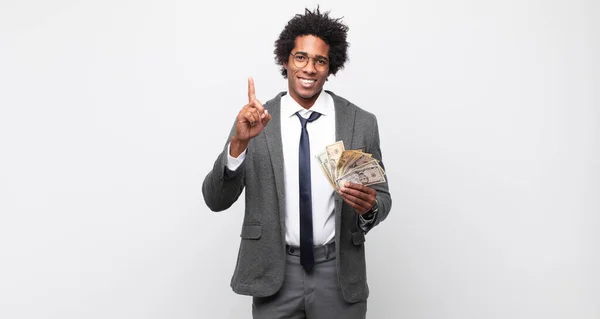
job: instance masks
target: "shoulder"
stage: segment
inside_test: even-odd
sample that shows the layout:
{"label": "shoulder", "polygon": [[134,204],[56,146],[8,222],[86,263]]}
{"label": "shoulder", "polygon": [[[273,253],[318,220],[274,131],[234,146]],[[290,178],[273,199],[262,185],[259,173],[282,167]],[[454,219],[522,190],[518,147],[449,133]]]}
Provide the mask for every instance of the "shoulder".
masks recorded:
{"label": "shoulder", "polygon": [[371,121],[376,121],[376,116],[372,113],[365,110],[357,105],[353,103],[341,96],[337,95],[330,91],[326,91],[332,98],[337,111],[339,109],[344,109],[345,111],[349,111],[355,114],[356,119],[358,120],[370,122]]}
{"label": "shoulder", "polygon": [[281,100],[284,95],[286,95],[287,92],[284,91],[277,94],[277,95],[263,104],[264,107],[268,109],[271,109],[275,107],[279,107],[281,104]]}

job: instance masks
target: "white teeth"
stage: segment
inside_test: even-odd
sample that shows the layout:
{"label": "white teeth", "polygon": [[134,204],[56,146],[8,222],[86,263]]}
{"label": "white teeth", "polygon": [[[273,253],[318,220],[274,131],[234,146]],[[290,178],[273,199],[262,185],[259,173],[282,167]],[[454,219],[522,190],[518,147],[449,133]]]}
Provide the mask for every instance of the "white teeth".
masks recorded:
{"label": "white teeth", "polygon": [[316,80],[300,79],[301,81],[302,82],[306,84],[311,84],[315,82]]}

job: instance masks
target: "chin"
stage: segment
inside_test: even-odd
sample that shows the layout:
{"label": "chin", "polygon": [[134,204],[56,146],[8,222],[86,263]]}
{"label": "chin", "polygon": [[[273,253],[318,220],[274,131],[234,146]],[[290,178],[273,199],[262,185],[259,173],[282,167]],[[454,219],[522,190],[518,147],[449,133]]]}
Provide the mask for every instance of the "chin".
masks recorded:
{"label": "chin", "polygon": [[299,96],[304,99],[309,99],[313,98],[316,94],[300,94]]}
{"label": "chin", "polygon": [[299,96],[304,99],[309,99],[313,98],[319,94],[320,90],[315,90],[317,91],[313,91],[304,93],[300,93]]}

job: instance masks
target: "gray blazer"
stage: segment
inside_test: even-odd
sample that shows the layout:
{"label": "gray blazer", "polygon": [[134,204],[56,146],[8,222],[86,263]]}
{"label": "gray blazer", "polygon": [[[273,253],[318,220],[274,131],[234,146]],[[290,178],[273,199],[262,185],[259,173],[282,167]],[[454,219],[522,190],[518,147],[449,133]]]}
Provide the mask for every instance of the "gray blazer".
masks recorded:
{"label": "gray blazer", "polygon": [[[281,133],[280,106],[281,96],[287,93],[283,92],[263,105],[273,117],[261,133],[250,141],[243,164],[234,171],[227,169],[227,145],[236,128],[232,129],[224,149],[215,161],[213,169],[208,173],[204,181],[202,190],[206,204],[212,211],[222,211],[230,207],[238,198],[245,187],[245,213],[241,233],[241,240],[236,267],[231,282],[231,287],[236,293],[260,297],[270,296],[276,293],[282,286],[286,264],[284,173]],[[365,234],[358,225],[358,215],[351,206],[344,202],[339,194],[335,192],[335,235],[337,274],[344,299],[350,303],[366,300],[369,293],[366,277],[365,250],[364,246]],[[346,149],[361,149],[381,161],[380,142],[376,117],[346,100],[327,91],[333,97],[335,108],[336,140],[343,140]],[[371,186],[376,189],[379,211],[370,227],[374,227],[386,218],[391,208],[391,200],[387,182]]]}

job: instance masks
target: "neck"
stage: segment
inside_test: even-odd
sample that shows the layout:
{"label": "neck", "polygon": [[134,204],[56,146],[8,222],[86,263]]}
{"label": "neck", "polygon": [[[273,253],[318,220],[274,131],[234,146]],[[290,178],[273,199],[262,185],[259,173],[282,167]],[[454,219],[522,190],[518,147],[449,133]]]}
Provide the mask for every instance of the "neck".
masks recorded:
{"label": "neck", "polygon": [[299,105],[308,110],[309,109],[313,106],[320,95],[322,91],[309,98],[305,98],[298,96],[295,94],[291,94],[290,90],[290,95]]}

